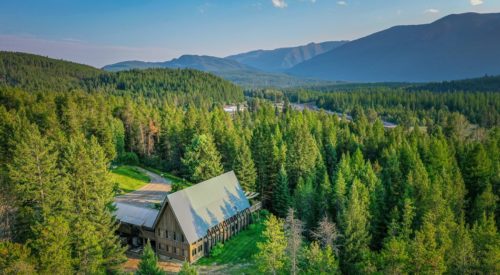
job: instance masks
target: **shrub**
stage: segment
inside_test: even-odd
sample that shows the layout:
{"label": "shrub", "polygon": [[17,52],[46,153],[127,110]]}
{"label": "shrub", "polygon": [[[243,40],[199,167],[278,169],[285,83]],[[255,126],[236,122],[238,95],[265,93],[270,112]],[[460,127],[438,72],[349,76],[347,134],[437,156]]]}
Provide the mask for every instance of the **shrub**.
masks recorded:
{"label": "shrub", "polygon": [[124,164],[133,165],[138,165],[139,163],[139,159],[137,155],[133,152],[127,152],[125,153],[124,153],[120,161],[121,162]]}
{"label": "shrub", "polygon": [[210,253],[211,257],[216,257],[222,254],[222,253],[224,249],[224,245],[221,243],[217,243],[213,249],[212,249]]}

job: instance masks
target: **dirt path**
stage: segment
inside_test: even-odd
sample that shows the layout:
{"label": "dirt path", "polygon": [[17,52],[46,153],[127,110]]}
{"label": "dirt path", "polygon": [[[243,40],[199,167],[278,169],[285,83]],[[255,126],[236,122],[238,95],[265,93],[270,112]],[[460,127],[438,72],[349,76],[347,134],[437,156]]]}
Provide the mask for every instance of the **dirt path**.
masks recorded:
{"label": "dirt path", "polygon": [[172,181],[168,179],[164,178],[159,175],[148,170],[144,169],[140,167],[134,167],[138,170],[147,175],[150,179],[150,183],[155,183],[172,184]]}
{"label": "dirt path", "polygon": [[117,197],[115,198],[115,202],[122,203],[131,204],[136,206],[150,208],[156,204],[162,202],[171,190],[171,186],[172,182],[169,180],[164,178],[157,174],[147,170],[139,167],[134,167],[138,170],[147,175],[150,179],[150,183],[137,190],[131,192]]}

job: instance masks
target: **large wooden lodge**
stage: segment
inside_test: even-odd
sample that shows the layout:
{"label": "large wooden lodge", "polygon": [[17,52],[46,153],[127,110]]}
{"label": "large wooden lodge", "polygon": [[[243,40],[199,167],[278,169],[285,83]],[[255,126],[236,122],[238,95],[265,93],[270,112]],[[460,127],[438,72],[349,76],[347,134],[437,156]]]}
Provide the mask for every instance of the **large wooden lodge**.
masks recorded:
{"label": "large wooden lodge", "polygon": [[132,246],[138,246],[145,243],[148,239],[160,258],[171,258],[186,261],[193,262],[210,253],[211,249],[219,242],[223,242],[247,227],[251,221],[251,212],[259,206],[259,204],[252,206],[233,172],[229,172],[177,192],[168,194],[162,204],[160,210],[123,203],[117,203],[117,218],[120,222],[119,235]]}

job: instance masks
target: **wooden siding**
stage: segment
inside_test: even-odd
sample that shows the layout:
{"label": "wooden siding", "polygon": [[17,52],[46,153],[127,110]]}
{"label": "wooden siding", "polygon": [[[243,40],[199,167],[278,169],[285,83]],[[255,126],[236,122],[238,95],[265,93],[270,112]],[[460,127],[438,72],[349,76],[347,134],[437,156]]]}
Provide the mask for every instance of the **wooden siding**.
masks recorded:
{"label": "wooden siding", "polygon": [[161,215],[160,219],[157,225],[155,230],[156,248],[157,253],[165,256],[183,261],[187,260],[192,262],[190,255],[190,246],[185,239],[183,233],[179,224],[169,204],[166,205],[165,211]]}
{"label": "wooden siding", "polygon": [[[184,237],[182,230],[173,212],[171,207],[167,204],[163,213],[162,213],[155,230],[154,240],[156,240],[156,250],[159,255],[184,261],[194,262],[203,256],[208,255],[213,247],[219,242],[224,242],[241,231],[247,228],[251,221],[250,209],[247,209],[223,222],[209,230],[206,236],[189,245]],[[174,232],[176,238],[174,239]]]}

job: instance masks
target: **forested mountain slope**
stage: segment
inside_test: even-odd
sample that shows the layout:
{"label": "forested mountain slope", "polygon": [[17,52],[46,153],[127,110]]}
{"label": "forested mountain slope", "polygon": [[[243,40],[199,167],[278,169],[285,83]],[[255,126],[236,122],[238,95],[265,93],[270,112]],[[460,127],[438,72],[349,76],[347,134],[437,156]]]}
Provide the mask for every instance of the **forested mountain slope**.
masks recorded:
{"label": "forested mountain slope", "polygon": [[302,62],[341,46],[349,41],[326,41],[328,42],[315,43],[311,43],[302,46],[281,48],[270,50],[257,50],[229,56],[225,59],[230,59],[249,66],[268,72],[282,72]]}
{"label": "forested mountain slope", "polygon": [[60,60],[34,55],[22,53],[0,52],[0,85],[23,88],[29,91],[57,91],[82,90],[90,92],[98,91],[112,93],[128,93],[132,95],[163,96],[180,99],[189,97],[191,101],[196,98],[199,103],[204,102],[208,104],[215,102],[239,102],[243,100],[243,93],[241,88],[221,78],[211,74],[191,69],[150,69],[145,71],[137,70],[122,72],[108,72],[88,66]]}
{"label": "forested mountain slope", "polygon": [[184,55],[180,57],[169,61],[161,62],[126,61],[104,66],[102,70],[111,71],[124,71],[134,69],[161,68],[190,68],[212,73],[241,86],[252,88],[259,87],[280,87],[303,86],[317,84],[325,84],[329,82],[319,80],[295,77],[280,73],[269,73],[240,63],[234,60],[210,56]]}
{"label": "forested mountain slope", "polygon": [[456,91],[475,92],[479,91],[488,92],[500,92],[500,76],[485,76],[485,77],[469,79],[452,81],[436,82],[417,85],[413,85],[407,89],[413,91],[424,91],[422,90],[441,92],[451,92]]}
{"label": "forested mountain slope", "polygon": [[400,81],[420,82],[452,80],[500,74],[500,43],[500,13],[487,14],[467,13],[465,14],[450,15],[429,24],[404,26],[396,26],[350,42],[338,48],[299,64],[289,70],[290,74],[306,77],[313,77],[331,80],[337,80],[363,82],[377,82]]}
{"label": "forested mountain slope", "polygon": [[255,70],[255,69],[237,62],[237,61],[221,58],[211,56],[189,55],[183,55],[177,58],[164,62],[153,62],[131,61],[125,61],[110,65],[104,66],[103,69],[107,71],[117,71],[133,69],[158,68],[187,68],[196,69],[201,71],[218,72],[241,70]]}
{"label": "forested mountain slope", "polygon": [[0,85],[5,85],[23,87],[33,90],[40,90],[47,89],[59,91],[79,87],[83,79],[95,77],[103,72],[100,70],[89,66],[66,61],[58,60],[46,57],[26,53],[8,52],[0,51]]}

